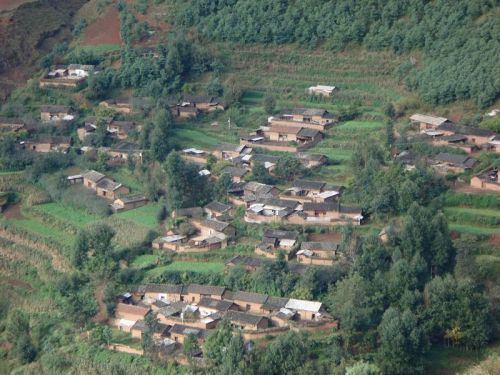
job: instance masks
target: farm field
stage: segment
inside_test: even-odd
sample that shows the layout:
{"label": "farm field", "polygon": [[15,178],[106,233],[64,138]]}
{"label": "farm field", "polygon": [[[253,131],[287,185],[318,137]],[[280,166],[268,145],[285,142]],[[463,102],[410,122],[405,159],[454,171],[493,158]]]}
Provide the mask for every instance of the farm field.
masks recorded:
{"label": "farm field", "polygon": [[7,220],[7,223],[13,225],[13,226],[22,230],[36,234],[48,239],[53,240],[67,246],[71,246],[74,240],[74,236],[72,233],[64,232],[55,227],[48,224],[44,223],[37,218],[31,217],[27,217],[19,220],[10,219],[12,220]]}
{"label": "farm field", "polygon": [[122,212],[115,215],[117,217],[122,219],[126,219],[134,222],[137,224],[150,228],[155,228],[158,224],[156,218],[161,205],[157,203],[150,203],[146,205],[135,209]]}
{"label": "farm field", "polygon": [[102,219],[103,218],[96,215],[93,215],[85,211],[66,206],[60,203],[53,202],[35,206],[35,210],[38,210],[47,214],[55,217],[64,222],[68,223],[77,227],[81,227],[85,225],[89,224]]}
{"label": "farm field", "polygon": [[191,262],[175,261],[170,264],[165,266],[161,266],[148,271],[146,274],[149,276],[155,276],[159,275],[165,271],[189,272],[202,273],[217,273],[222,272],[224,268],[224,264],[221,262]]}
{"label": "farm field", "polygon": [[497,227],[491,227],[479,226],[475,225],[463,224],[449,223],[449,226],[450,230],[454,230],[454,231],[473,234],[480,235],[487,235],[500,234],[500,229],[497,225]]}

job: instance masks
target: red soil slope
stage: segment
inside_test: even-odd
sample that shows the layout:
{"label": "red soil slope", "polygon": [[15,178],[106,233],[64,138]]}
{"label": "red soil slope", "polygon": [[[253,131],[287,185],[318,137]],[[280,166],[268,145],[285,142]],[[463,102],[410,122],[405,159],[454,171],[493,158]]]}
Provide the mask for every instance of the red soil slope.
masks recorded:
{"label": "red soil slope", "polygon": [[83,45],[116,44],[121,44],[119,15],[118,11],[114,5],[110,5],[102,16],[97,19],[86,28]]}

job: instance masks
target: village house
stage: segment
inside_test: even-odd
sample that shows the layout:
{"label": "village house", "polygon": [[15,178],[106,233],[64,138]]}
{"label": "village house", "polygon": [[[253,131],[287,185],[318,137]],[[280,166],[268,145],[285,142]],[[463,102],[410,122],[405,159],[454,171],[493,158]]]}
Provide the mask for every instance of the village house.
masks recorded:
{"label": "village house", "polygon": [[0,117],[0,130],[5,130],[18,131],[24,128],[26,126],[25,125],[24,121],[18,118],[17,118]]}
{"label": "village house", "polygon": [[114,324],[121,330],[129,333],[131,329],[137,321],[142,320],[150,313],[151,309],[147,307],[133,305],[129,304],[119,303],[116,306]]}
{"label": "village house", "polygon": [[72,120],[76,117],[72,112],[72,108],[68,106],[56,105],[42,105],[40,114],[42,122],[51,122],[68,121]]}
{"label": "village house", "polygon": [[188,241],[188,237],[186,235],[174,234],[165,236],[161,236],[157,238],[152,241],[152,247],[155,249],[168,250],[176,252],[184,250],[187,245]]}
{"label": "village house", "polygon": [[273,125],[270,127],[262,127],[256,131],[247,135],[240,136],[240,145],[247,145],[249,146],[263,148],[275,151],[290,152],[298,152],[313,146],[322,139],[322,134],[319,130],[302,127],[296,127],[281,125]]}
{"label": "village house", "polygon": [[121,140],[127,139],[132,132],[138,132],[141,130],[142,126],[132,121],[119,121],[113,120],[108,125],[107,129],[111,136],[113,136]]}
{"label": "village house", "polygon": [[232,181],[236,183],[244,181],[243,180],[244,176],[248,174],[249,173],[247,169],[231,166],[226,166],[221,172],[221,176],[224,174],[229,174],[231,177]]}
{"label": "village house", "polygon": [[317,95],[325,97],[332,97],[335,91],[336,91],[336,87],[335,86],[321,85],[315,85],[317,86],[312,86],[307,89],[306,92],[310,95]]}
{"label": "village house", "polygon": [[258,293],[239,291],[231,292],[233,291],[226,291],[223,296],[224,299],[233,301],[238,306],[240,311],[255,313],[261,313],[263,304],[267,301],[268,295]]}
{"label": "village house", "polygon": [[199,303],[202,298],[210,298],[220,300],[224,299],[222,297],[226,289],[225,287],[195,284],[190,284],[183,291],[182,300],[191,303]]}
{"label": "village house", "polygon": [[228,193],[230,202],[236,205],[243,205],[248,206],[258,200],[269,198],[277,198],[280,192],[275,186],[260,183],[253,181],[245,183],[243,182],[239,183],[235,183],[228,189]]}
{"label": "village house", "polygon": [[302,242],[300,249],[296,254],[298,263],[301,263],[315,265],[324,265],[329,266],[334,264],[337,250],[339,245],[334,242]]}
{"label": "village house", "polygon": [[492,137],[491,137],[489,142],[488,143],[488,149],[493,152],[498,153],[500,153],[500,135],[496,135]]}
{"label": "village house", "polygon": [[466,152],[466,153],[470,154],[479,150],[478,146],[470,142],[469,144],[467,136],[461,134],[443,135],[443,133],[438,130],[432,130],[425,133],[426,138],[434,145],[445,145],[451,147],[459,148]]}
{"label": "village house", "polygon": [[121,197],[115,200],[110,206],[112,211],[115,213],[124,211],[137,208],[143,206],[147,203],[147,199],[144,195],[140,194],[135,194],[137,195],[132,195]]}
{"label": "village house", "polygon": [[132,158],[132,160],[136,160],[142,161],[142,151],[139,145],[133,143],[127,142],[120,142],[106,149],[103,149],[106,153],[111,159],[110,161],[114,163],[123,163]]}
{"label": "village house", "polygon": [[200,114],[200,110],[199,109],[195,107],[185,106],[177,106],[171,110],[174,116],[179,118],[182,119],[191,119],[196,118]]}
{"label": "village house", "polygon": [[236,234],[235,228],[232,224],[214,219],[209,218],[202,220],[197,220],[195,219],[191,220],[191,224],[199,230],[203,236],[211,236],[219,234],[217,233],[222,233],[226,236],[230,238],[234,238]]}
{"label": "village house", "polygon": [[500,174],[498,168],[492,168],[494,169],[489,169],[479,174],[472,177],[470,181],[471,187],[488,191],[500,193]]}
{"label": "village house", "polygon": [[165,284],[147,284],[143,286],[138,291],[141,296],[141,300],[147,303],[152,303],[155,301],[162,301],[168,303],[168,304],[181,301],[181,297],[183,289],[183,285]]}
{"label": "village house", "polygon": [[114,200],[118,199],[121,195],[125,195],[129,194],[129,189],[121,184],[118,183],[98,172],[91,170],[82,173],[83,179],[83,183],[85,187],[95,191],[98,196],[105,198],[109,200]]}
{"label": "village house", "polygon": [[[152,335],[153,339],[160,339],[169,335],[169,331],[172,326],[161,323],[157,323],[155,326],[155,331]],[[131,336],[136,338],[141,339],[146,327],[144,320],[138,320],[130,329]]]}
{"label": "village house", "polygon": [[277,297],[269,296],[265,302],[262,306],[261,310],[261,314],[268,315],[270,315],[276,312],[280,311],[280,309],[284,308],[289,299],[290,298]]}
{"label": "village house", "polygon": [[253,152],[252,148],[245,145],[239,145],[224,143],[216,145],[212,153],[217,159],[231,161],[236,158],[241,157],[245,155],[251,154]]}
{"label": "village house", "polygon": [[180,107],[193,107],[203,112],[212,112],[218,110],[224,110],[225,106],[220,98],[211,96],[203,96],[185,95],[180,103]]}
{"label": "village house", "polygon": [[453,173],[463,173],[473,168],[478,162],[477,160],[471,157],[462,155],[446,153],[440,153],[430,160],[432,168],[436,170],[437,172],[442,174]]}
{"label": "village house", "polygon": [[309,225],[330,225],[333,223],[343,224],[344,223],[350,223],[360,225],[364,217],[362,214],[361,209],[352,207],[344,206],[337,202],[325,202],[323,203],[307,202],[303,204],[303,210],[296,212],[288,217],[287,221],[292,224]]}
{"label": "village house", "polygon": [[255,251],[256,254],[264,256],[268,258],[277,258],[279,252],[284,252],[286,260],[291,260],[295,255],[298,246],[298,235],[295,231],[273,230],[267,229],[263,235],[262,242],[256,246]]}
{"label": "village house", "polygon": [[327,187],[326,182],[302,180],[297,180],[293,182],[291,187],[280,194],[280,199],[289,199],[301,202],[316,202],[320,203],[325,202],[333,202],[338,198],[344,189],[341,187]]}
{"label": "village house", "polygon": [[68,153],[70,149],[72,142],[72,138],[69,136],[39,136],[38,138],[25,141],[21,142],[20,145],[21,149],[44,153],[49,152],[55,152]]}
{"label": "village house", "polygon": [[73,88],[77,87],[88,78],[90,74],[98,73],[94,65],[71,64],[67,66],[61,65],[51,67],[48,73],[39,80],[39,86],[42,88],[50,86],[51,87],[69,87]]}
{"label": "village house", "polygon": [[233,206],[222,203],[215,201],[213,201],[208,204],[204,206],[204,210],[208,217],[210,218],[217,219],[225,217],[230,216],[232,212],[232,207]]}
{"label": "village house", "polygon": [[297,108],[290,111],[274,116],[269,117],[268,121],[272,128],[276,126],[282,127],[303,128],[323,131],[327,129],[331,126],[336,123],[337,119],[334,115],[323,109],[303,108]]}
{"label": "village house", "polygon": [[247,156],[242,158],[241,163],[247,167],[247,168],[252,169],[258,164],[262,164],[269,173],[272,173],[277,163],[280,158],[281,157],[273,155],[257,154],[253,154]]}
{"label": "village house", "polygon": [[204,297],[205,298],[201,298],[198,304],[198,307],[201,317],[204,317],[219,313],[224,314],[230,310],[238,310],[238,305],[232,301],[228,300],[221,300]]}
{"label": "village house", "polygon": [[99,106],[112,109],[117,112],[128,114],[132,113],[134,109],[135,98],[129,97],[118,97],[116,98],[110,99],[100,102]]}
{"label": "village house", "polygon": [[299,152],[296,155],[299,160],[306,168],[311,169],[317,168],[324,165],[328,162],[328,158],[324,155],[316,154],[308,154]]}
{"label": "village house", "polygon": [[421,131],[423,131],[431,129],[435,129],[440,126],[446,123],[451,123],[451,121],[446,118],[429,115],[415,114],[410,117],[412,127],[416,128]]}
{"label": "village house", "polygon": [[298,318],[301,320],[311,320],[309,321],[319,320],[324,313],[324,308],[322,303],[317,301],[300,300],[290,298],[284,307],[297,312]]}
{"label": "village house", "polygon": [[233,328],[240,330],[258,330],[268,328],[270,323],[268,318],[263,316],[255,315],[250,314],[238,311],[229,311],[224,315],[224,319],[229,320]]}
{"label": "village house", "polygon": [[184,344],[185,341],[189,336],[193,336],[197,339],[199,343],[203,342],[207,334],[206,330],[181,324],[174,324],[171,328],[169,332],[171,339],[180,344]]}
{"label": "village house", "polygon": [[295,212],[299,207],[299,202],[291,200],[287,200],[272,198],[266,198],[262,199],[258,199],[253,202],[249,203],[248,208],[245,213],[244,221],[251,223],[261,223],[282,222],[287,220],[288,216]]}
{"label": "village house", "polygon": [[262,266],[263,262],[261,259],[247,256],[237,255],[225,262],[225,267],[228,268],[236,267],[240,267],[244,268],[247,272],[255,272],[258,268]]}
{"label": "village house", "polygon": [[180,156],[184,159],[191,162],[204,165],[206,164],[208,160],[208,156],[207,152],[194,148],[189,148],[181,151]]}

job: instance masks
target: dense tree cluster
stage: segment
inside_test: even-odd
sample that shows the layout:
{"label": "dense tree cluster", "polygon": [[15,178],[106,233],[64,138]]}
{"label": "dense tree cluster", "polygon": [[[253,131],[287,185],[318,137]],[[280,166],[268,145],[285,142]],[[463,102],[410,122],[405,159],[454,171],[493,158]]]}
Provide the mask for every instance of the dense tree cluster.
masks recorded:
{"label": "dense tree cluster", "polygon": [[349,0],[333,1],[306,1],[222,0],[176,1],[177,8],[176,17],[178,26],[193,27],[208,38],[241,43],[274,43],[279,44],[296,42],[312,48],[323,42],[332,49],[342,49],[352,43],[360,43],[370,49],[392,49],[396,54],[421,49],[426,53],[426,63],[422,69],[414,69],[414,63],[408,60],[400,68],[400,72],[409,74],[407,81],[409,87],[417,90],[427,100],[433,103],[446,103],[456,100],[473,98],[481,107],[492,103],[500,92],[500,83],[493,78],[498,75],[496,54],[499,48],[498,34],[500,30],[498,15],[494,10],[496,1],[486,0],[472,2],[465,0],[456,1],[452,0],[425,1],[419,0],[400,1],[396,0],[384,1],[380,0],[360,1]]}

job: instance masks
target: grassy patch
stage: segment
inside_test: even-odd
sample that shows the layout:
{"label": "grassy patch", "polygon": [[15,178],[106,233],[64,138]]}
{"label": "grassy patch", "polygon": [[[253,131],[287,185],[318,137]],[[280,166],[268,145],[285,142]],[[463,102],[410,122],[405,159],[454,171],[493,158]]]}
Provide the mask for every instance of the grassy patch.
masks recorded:
{"label": "grassy patch", "polygon": [[117,181],[121,183],[131,189],[131,193],[137,193],[143,191],[143,185],[133,173],[133,171],[131,171],[127,168],[119,168],[121,169],[111,171],[107,174]]}
{"label": "grassy patch", "polygon": [[91,52],[97,55],[102,55],[107,53],[120,51],[121,46],[118,44],[98,44],[100,45],[84,46],[79,46],[76,50],[76,52],[81,51],[83,50],[87,52]]}
{"label": "grassy patch", "polygon": [[489,227],[469,225],[465,224],[461,224],[451,223],[449,226],[451,230],[457,231],[458,232],[475,234],[480,235],[485,235],[500,234],[500,228],[496,227]]}
{"label": "grassy patch", "polygon": [[136,223],[150,228],[154,228],[158,225],[156,220],[157,214],[160,208],[160,204],[156,203],[151,203],[144,206],[131,210],[119,213],[116,216],[120,218],[130,220]]}
{"label": "grassy patch", "polygon": [[500,256],[490,255],[478,255],[475,259],[479,267],[482,271],[488,278],[495,279],[500,277]]}
{"label": "grassy patch", "polygon": [[77,227],[81,227],[98,220],[103,219],[97,215],[93,215],[83,210],[79,210],[68,206],[65,206],[60,203],[52,202],[54,203],[48,203],[36,206],[36,209],[54,217]]}
{"label": "grassy patch", "polygon": [[143,255],[137,256],[131,264],[131,267],[138,268],[144,268],[152,265],[156,263],[158,256],[151,254],[145,254]]}
{"label": "grassy patch", "polygon": [[182,127],[174,129],[173,138],[175,143],[182,147],[197,147],[206,149],[209,148],[213,148],[213,146],[222,142],[222,140],[216,136],[213,132],[204,131]]}
{"label": "grassy patch", "polygon": [[27,218],[20,220],[9,220],[8,222],[18,228],[30,232],[32,232],[43,237],[54,240],[62,244],[67,245],[72,245],[74,240],[74,236],[70,233],[63,232],[56,228],[41,222],[34,218]]}
{"label": "grassy patch", "polygon": [[218,273],[224,271],[224,264],[221,262],[187,262],[177,261],[168,265],[155,268],[146,273],[150,276],[156,276],[161,274],[166,271],[186,272],[209,273]]}
{"label": "grassy patch", "polygon": [[486,216],[500,218],[500,211],[491,209],[479,208],[456,207],[450,207],[445,209],[446,212],[455,213],[464,213],[476,215]]}

